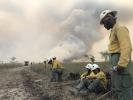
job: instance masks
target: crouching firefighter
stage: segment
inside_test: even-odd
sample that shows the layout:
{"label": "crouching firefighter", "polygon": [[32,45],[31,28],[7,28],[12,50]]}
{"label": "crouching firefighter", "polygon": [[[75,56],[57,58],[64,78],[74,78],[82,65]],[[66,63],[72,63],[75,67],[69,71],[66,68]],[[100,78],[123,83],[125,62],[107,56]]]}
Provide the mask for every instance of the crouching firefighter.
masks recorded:
{"label": "crouching firefighter", "polygon": [[[94,93],[99,94],[100,93],[104,93],[106,91],[107,83],[106,76],[104,72],[103,71],[102,72],[100,68],[97,64],[93,64],[91,68],[91,71],[90,75],[89,75],[85,77],[87,78],[83,79],[82,80],[78,86],[76,87],[74,95],[76,96],[80,94],[81,94],[85,95],[86,93],[86,95],[93,92]],[[82,89],[85,88],[86,90],[81,91],[81,89]]]}
{"label": "crouching firefighter", "polygon": [[105,73],[103,72],[97,64],[93,64],[92,70],[93,74],[89,75],[91,76],[87,78],[92,80],[89,85],[88,88],[87,92],[89,93],[92,92],[97,93],[97,94],[106,92],[107,85],[107,81]]}
{"label": "crouching firefighter", "polygon": [[64,67],[62,65],[57,59],[56,61],[56,57],[53,57],[52,62],[52,76],[50,81],[53,82],[61,82],[62,80],[62,76]]}
{"label": "crouching firefighter", "polygon": [[72,94],[76,96],[76,95],[81,94],[83,93],[81,92],[85,92],[87,90],[88,86],[88,85],[90,82],[90,80],[86,77],[89,77],[92,73],[91,68],[92,70],[92,64],[88,64],[84,67],[88,70],[80,76],[80,81],[78,85],[74,88],[71,90],[70,91]]}

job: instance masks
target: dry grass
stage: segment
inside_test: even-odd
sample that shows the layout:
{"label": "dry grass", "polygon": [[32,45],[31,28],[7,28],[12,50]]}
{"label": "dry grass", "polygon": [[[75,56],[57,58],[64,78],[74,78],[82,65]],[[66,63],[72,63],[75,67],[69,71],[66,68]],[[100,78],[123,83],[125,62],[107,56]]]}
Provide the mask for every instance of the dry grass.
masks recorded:
{"label": "dry grass", "polygon": [[[86,62],[81,62],[79,63],[65,63],[63,64],[65,68],[64,71],[65,74],[68,74],[70,72],[80,73],[80,74],[84,72],[85,70],[84,66],[88,63]],[[49,67],[45,68],[47,69],[45,71],[44,64],[42,63],[38,63],[40,64],[33,64],[31,67],[31,69],[35,72],[42,74],[48,74],[48,76],[50,72],[51,72]],[[102,70],[107,71],[111,71],[111,64],[108,62],[96,62],[96,64],[98,64],[101,68]],[[132,72],[133,68],[133,62],[130,64],[132,65],[131,70]],[[132,77],[133,75],[131,71]]]}
{"label": "dry grass", "polygon": [[24,65],[21,63],[3,63],[5,64],[0,64],[0,69],[7,69],[11,68],[22,67]]}
{"label": "dry grass", "polygon": [[[97,95],[91,94],[87,96],[83,96],[77,97],[71,96],[69,92],[68,91],[69,88],[72,88],[68,85],[61,87],[60,85],[60,89],[57,89],[56,86],[54,86],[55,88],[56,89],[52,88],[51,89],[48,85],[48,88],[46,84],[51,84],[47,81],[49,80],[43,80],[44,82],[42,83],[44,83],[42,88],[43,88],[44,91],[48,90],[47,91],[47,92],[48,97],[50,97],[54,98],[49,100],[97,100],[95,99],[99,96]],[[85,71],[85,70],[84,66],[88,63],[85,62],[81,62],[83,63],[67,63],[63,64],[65,68],[64,72],[64,76],[68,75],[69,72],[81,73]],[[31,66],[31,70],[39,74],[44,75],[44,77],[48,77],[46,78],[48,79],[51,73],[50,68],[47,68],[45,72],[44,64],[42,63],[39,64],[34,64]],[[102,69],[102,70],[106,71],[110,71],[111,70],[111,66],[109,62],[96,62]],[[105,97],[106,98],[101,99],[104,100],[113,100],[113,99]],[[133,66],[133,62],[132,61],[132,66]],[[132,69],[131,72],[133,69],[133,67],[130,69]],[[47,88],[47,89],[45,88],[46,86]],[[133,74],[132,75],[133,77]]]}

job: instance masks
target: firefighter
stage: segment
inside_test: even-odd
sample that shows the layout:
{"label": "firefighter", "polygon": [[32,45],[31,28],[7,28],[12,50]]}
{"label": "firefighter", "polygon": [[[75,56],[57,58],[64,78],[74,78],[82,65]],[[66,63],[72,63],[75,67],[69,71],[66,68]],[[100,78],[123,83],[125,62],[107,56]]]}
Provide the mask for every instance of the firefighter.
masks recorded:
{"label": "firefighter", "polygon": [[63,65],[57,60],[56,61],[56,57],[53,57],[52,62],[52,75],[51,82],[61,82],[62,80],[63,69],[64,69]]}
{"label": "firefighter", "polygon": [[82,74],[81,73],[80,79],[82,79],[80,80],[87,79],[85,78],[91,74],[92,64],[88,64],[84,67],[88,70]]}
{"label": "firefighter", "polygon": [[88,87],[88,84],[90,84],[90,81],[87,77],[91,75],[92,71],[91,72],[92,64],[88,64],[84,67],[87,69],[87,72],[86,72],[81,75],[79,84],[74,88],[71,90],[70,91],[72,94],[76,96],[83,92],[87,92],[86,91]]}
{"label": "firefighter", "polygon": [[100,68],[97,64],[93,64],[92,67],[93,65],[92,70],[92,74],[87,78],[92,80],[87,89],[88,89],[88,93],[93,92],[99,94],[100,93],[104,93],[106,90],[107,86],[107,82],[106,75]]}
{"label": "firefighter", "polygon": [[109,40],[110,42],[108,48],[109,46],[109,52],[111,56],[111,59],[110,59],[112,66],[113,72],[112,70],[112,75],[111,79],[112,83],[112,92],[116,100],[132,100],[132,81],[131,75],[129,71],[131,67],[131,57],[132,47],[130,39],[129,32],[128,28],[125,26],[120,26],[122,25],[118,24],[116,14],[117,16],[117,11],[105,10],[101,12],[100,17],[100,24],[104,26],[107,30],[111,30],[110,33]]}

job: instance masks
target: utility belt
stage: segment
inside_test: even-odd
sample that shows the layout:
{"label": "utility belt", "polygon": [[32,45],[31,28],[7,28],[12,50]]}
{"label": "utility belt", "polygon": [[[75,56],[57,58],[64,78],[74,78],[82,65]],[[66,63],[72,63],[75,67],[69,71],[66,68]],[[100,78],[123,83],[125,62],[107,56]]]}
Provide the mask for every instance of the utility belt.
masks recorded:
{"label": "utility belt", "polygon": [[116,55],[120,55],[120,53],[110,53],[111,56]]}
{"label": "utility belt", "polygon": [[[111,56],[115,55],[119,55],[120,57],[120,53],[110,53]],[[130,60],[131,62],[131,58],[130,56]]]}
{"label": "utility belt", "polygon": [[52,68],[52,70],[62,71],[62,68]]}

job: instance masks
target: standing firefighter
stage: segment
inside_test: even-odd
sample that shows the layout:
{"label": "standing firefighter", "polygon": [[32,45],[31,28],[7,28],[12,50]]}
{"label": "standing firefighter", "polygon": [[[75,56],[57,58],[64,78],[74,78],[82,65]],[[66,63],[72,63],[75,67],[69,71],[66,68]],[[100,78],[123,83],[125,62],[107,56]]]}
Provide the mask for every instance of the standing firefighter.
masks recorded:
{"label": "standing firefighter", "polygon": [[62,80],[62,76],[64,67],[62,65],[57,59],[56,61],[56,57],[53,57],[52,64],[52,75],[51,82],[61,82]]}
{"label": "standing firefighter", "polygon": [[132,91],[131,86],[132,82],[131,75],[129,71],[131,67],[131,52],[132,50],[131,43],[129,35],[129,33],[128,29],[124,26],[120,26],[116,21],[117,20],[116,16],[117,12],[116,11],[106,10],[102,12],[100,16],[100,24],[104,25],[104,27],[108,30],[112,29],[111,30],[109,39],[110,41],[109,46],[109,50],[111,57],[111,62],[113,70],[112,73],[112,89],[114,97],[118,100],[132,100]]}

